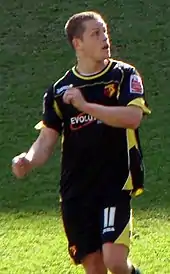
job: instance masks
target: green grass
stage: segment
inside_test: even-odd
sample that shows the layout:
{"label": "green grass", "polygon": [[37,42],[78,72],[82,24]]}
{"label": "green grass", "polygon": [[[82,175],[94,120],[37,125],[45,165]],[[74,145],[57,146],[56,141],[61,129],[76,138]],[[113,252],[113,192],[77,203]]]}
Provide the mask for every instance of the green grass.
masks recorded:
{"label": "green grass", "polygon": [[170,53],[169,49],[170,41],[170,24],[169,17],[170,11],[169,0],[142,1],[130,0],[102,0],[89,0],[81,3],[77,0],[72,1],[46,0],[38,1],[28,0],[1,0],[0,7],[0,98],[1,102],[0,113],[0,213],[0,273],[4,274],[61,273],[83,273],[81,267],[76,268],[70,264],[70,260],[67,254],[67,247],[59,212],[57,191],[59,178],[59,148],[46,166],[36,171],[23,180],[17,181],[11,174],[11,158],[20,152],[27,150],[37,135],[33,127],[40,117],[44,89],[74,63],[74,55],[65,40],[63,33],[63,26],[68,17],[74,13],[86,9],[94,9],[103,13],[110,24],[111,35],[114,47],[113,56],[136,65],[142,74],[144,79],[148,99],[153,112],[149,119],[144,122],[141,130],[147,173],[145,195],[134,201],[134,237],[132,243],[131,256],[134,262],[140,266],[145,274],[170,274],[170,203],[169,199],[170,187],[170,163],[169,152],[170,138],[169,120],[170,98],[169,91]]}

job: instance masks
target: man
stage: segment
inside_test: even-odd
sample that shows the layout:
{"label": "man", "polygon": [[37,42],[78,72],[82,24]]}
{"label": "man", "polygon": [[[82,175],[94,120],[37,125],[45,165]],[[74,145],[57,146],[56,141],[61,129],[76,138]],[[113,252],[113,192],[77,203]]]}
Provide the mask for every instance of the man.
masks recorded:
{"label": "man", "polygon": [[44,93],[43,118],[41,122],[37,124],[36,129],[42,129],[39,136],[28,152],[15,157],[12,166],[15,175],[20,178],[34,168],[44,164],[50,156],[60,135],[62,135],[62,162],[60,188],[62,216],[65,230],[68,240],[69,253],[76,264],[82,264],[87,274],[106,274],[108,269],[113,274],[121,274],[140,273],[128,260],[130,233],[131,209],[130,205],[131,197],[141,194],[143,190],[143,166],[138,131],[143,115],[150,112],[146,105],[141,77],[134,67],[122,62],[116,61],[110,58],[110,43],[106,24],[101,16],[94,12],[83,12],[72,16],[66,24],[65,28],[68,39],[75,51],[77,59],[77,65],[70,70]]}

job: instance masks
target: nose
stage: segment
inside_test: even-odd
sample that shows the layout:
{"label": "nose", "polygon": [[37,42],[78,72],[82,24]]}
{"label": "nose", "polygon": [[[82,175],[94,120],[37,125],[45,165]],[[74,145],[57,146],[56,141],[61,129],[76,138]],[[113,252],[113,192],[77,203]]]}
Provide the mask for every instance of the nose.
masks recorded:
{"label": "nose", "polygon": [[103,33],[103,40],[104,42],[107,41],[108,37],[107,33]]}

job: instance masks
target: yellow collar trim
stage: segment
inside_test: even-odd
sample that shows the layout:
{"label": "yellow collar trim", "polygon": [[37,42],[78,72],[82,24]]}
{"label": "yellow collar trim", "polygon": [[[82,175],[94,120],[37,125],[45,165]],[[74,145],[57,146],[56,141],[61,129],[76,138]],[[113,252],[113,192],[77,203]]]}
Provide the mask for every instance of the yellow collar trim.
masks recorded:
{"label": "yellow collar trim", "polygon": [[73,74],[79,78],[80,78],[84,80],[92,80],[97,78],[105,74],[110,68],[113,62],[113,60],[109,59],[109,62],[105,68],[105,69],[98,73],[90,76],[85,76],[84,74],[84,76],[78,73],[75,66],[72,68],[72,70]]}

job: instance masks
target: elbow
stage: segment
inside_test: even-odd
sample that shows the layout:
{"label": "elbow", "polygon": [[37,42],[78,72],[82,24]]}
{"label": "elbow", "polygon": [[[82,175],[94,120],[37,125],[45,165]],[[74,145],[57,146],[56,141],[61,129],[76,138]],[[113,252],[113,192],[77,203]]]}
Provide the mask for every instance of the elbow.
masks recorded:
{"label": "elbow", "polygon": [[135,130],[138,128],[139,128],[140,125],[143,117],[143,113],[142,109],[141,109],[137,107],[131,107],[130,111],[131,109],[131,112],[127,116],[126,120],[127,118],[127,128],[129,128]]}
{"label": "elbow", "polygon": [[142,117],[135,116],[131,118],[127,121],[126,129],[127,128],[135,130],[138,128],[139,128],[139,127],[141,123]]}
{"label": "elbow", "polygon": [[135,130],[138,128],[139,128],[140,124],[141,123],[131,123],[128,128]]}

